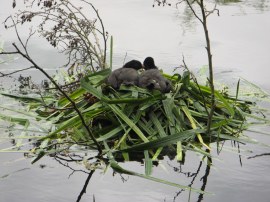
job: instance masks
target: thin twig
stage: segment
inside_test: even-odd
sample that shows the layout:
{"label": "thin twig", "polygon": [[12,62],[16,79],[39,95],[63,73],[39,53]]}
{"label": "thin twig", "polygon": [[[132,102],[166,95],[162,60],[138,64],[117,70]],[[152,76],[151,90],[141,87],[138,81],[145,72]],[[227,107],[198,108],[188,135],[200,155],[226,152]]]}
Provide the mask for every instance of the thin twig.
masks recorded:
{"label": "thin twig", "polygon": [[10,55],[19,54],[19,52],[15,51],[11,52],[0,52],[0,55]]}
{"label": "thin twig", "polygon": [[246,159],[250,159],[264,156],[269,156],[270,154],[270,153],[262,153],[264,154],[260,154],[249,157]]}
{"label": "thin twig", "polygon": [[198,16],[192,5],[194,1],[191,3],[190,4],[189,0],[185,0],[192,12],[197,19],[203,24],[203,23],[202,19]]}
{"label": "thin twig", "polygon": [[[203,191],[205,191],[206,187],[209,174],[210,174],[211,166],[207,165],[206,166],[205,175],[200,179],[204,182],[203,183],[200,190]],[[203,199],[204,193],[200,193],[198,197],[198,201],[196,202],[201,202]]]}
{"label": "thin twig", "polygon": [[[25,71],[31,69],[35,68],[32,66],[27,68],[16,70],[14,71],[6,74],[1,72],[2,75],[0,77],[4,77],[9,76],[15,74],[19,72]],[[1,52],[0,54],[1,56]]]}
{"label": "thin twig", "polygon": [[96,170],[91,170],[91,171],[88,176],[82,189],[76,201],[76,202],[80,202],[81,199],[84,193],[85,195],[86,191],[86,190],[90,180],[95,171]]}
{"label": "thin twig", "polygon": [[[72,170],[72,172],[69,176],[68,178],[72,177],[70,176],[72,175],[76,172],[82,172],[88,174],[89,174],[89,173],[85,171],[80,169],[81,170],[74,169],[67,163],[69,162],[64,163],[61,161],[66,161],[66,160],[61,158],[57,156],[54,156],[54,158],[57,162],[65,167],[70,168],[68,169]],[[71,162],[75,162],[74,159],[73,161],[69,161]]]}
{"label": "thin twig", "polygon": [[102,18],[100,16],[98,11],[93,5],[93,4],[88,2],[84,0],[80,0],[88,4],[92,7],[96,14],[98,18],[102,28],[102,33],[101,33],[103,38],[104,44],[104,55],[103,53],[104,61],[104,66],[106,62],[106,58],[107,44],[107,40],[106,36],[105,29]]}

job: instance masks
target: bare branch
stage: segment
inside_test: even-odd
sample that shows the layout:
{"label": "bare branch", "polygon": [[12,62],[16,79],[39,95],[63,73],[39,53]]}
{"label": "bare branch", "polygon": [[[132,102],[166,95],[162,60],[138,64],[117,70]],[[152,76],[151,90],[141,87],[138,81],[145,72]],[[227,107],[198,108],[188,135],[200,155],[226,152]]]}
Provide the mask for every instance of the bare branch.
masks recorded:
{"label": "bare branch", "polygon": [[6,74],[1,72],[0,72],[2,75],[0,77],[6,77],[17,73],[31,69],[35,68],[32,66],[27,68],[16,70],[14,71]]}
{"label": "bare branch", "polygon": [[[75,169],[71,167],[68,163],[69,162],[75,162],[75,160],[69,160],[62,158],[58,156],[54,156],[54,158],[57,162],[65,167],[70,168],[68,169],[72,170],[72,172],[69,176],[70,179],[71,175],[75,173],[76,172],[82,172],[88,174],[89,174],[89,173],[85,171],[80,169],[80,170]],[[64,161],[65,161],[65,163],[61,162]]]}
{"label": "bare branch", "polygon": [[[203,20],[198,16],[192,5],[195,1],[195,0],[191,3],[190,4],[189,0],[184,0],[187,4],[196,18],[203,24]],[[200,4],[197,0],[196,2],[200,5]]]}
{"label": "bare branch", "polygon": [[32,28],[30,28],[30,32],[25,44],[25,48],[27,51],[27,46],[30,39],[36,32],[37,31],[33,31]]}
{"label": "bare branch", "polygon": [[179,5],[184,2],[185,2],[185,0],[181,0],[176,3],[176,8],[178,8],[178,4]]}
{"label": "bare branch", "polygon": [[19,54],[19,52],[15,51],[11,52],[0,52],[0,55],[10,55]]}
{"label": "bare branch", "polygon": [[215,12],[217,12],[218,17],[220,15],[219,11],[220,10],[216,8],[217,6],[216,2],[215,5],[213,9],[211,10],[207,10],[205,11],[206,15],[206,17],[207,17]]}
{"label": "bare branch", "polygon": [[247,159],[250,159],[264,156],[269,156],[270,154],[270,153],[265,153],[261,154],[253,156],[248,157]]}
{"label": "bare branch", "polygon": [[[25,51],[28,56],[28,53],[26,48],[23,42],[22,41],[22,40],[18,32],[18,30],[14,20],[11,15],[10,17],[14,25],[15,31],[18,39],[21,45]],[[19,53],[20,54],[19,50],[17,50]]]}
{"label": "bare branch", "polygon": [[[214,85],[213,66],[211,48],[210,37],[208,32],[207,21],[207,17],[212,13],[215,11],[219,11],[216,8],[216,4],[214,8],[215,9],[209,10],[211,11],[206,10],[204,0],[193,0],[191,3],[190,0],[184,0],[187,4],[195,16],[203,26],[205,36],[206,44],[206,48],[208,59],[209,73],[209,77],[208,79],[211,91],[211,107],[210,112],[208,112],[207,132],[208,133],[210,133],[211,128],[212,118],[213,117],[216,104],[215,103],[215,90]],[[201,17],[199,17],[194,8],[191,4],[196,3],[200,7]],[[210,138],[211,140],[211,135]]]}
{"label": "bare branch", "polygon": [[[210,116],[208,116],[207,129],[207,133],[210,133],[212,120],[213,117],[216,104],[215,103],[215,94],[213,68],[212,55],[211,50],[211,46],[210,39],[207,26],[207,17],[205,11],[204,4],[204,0],[201,0],[201,4],[200,5],[203,21],[203,26],[205,34],[206,44],[206,48],[208,57],[209,73],[209,83],[211,91],[211,105]],[[211,140],[211,135],[210,138]]]}
{"label": "bare branch", "polygon": [[82,189],[76,201],[77,202],[79,202],[81,199],[82,195],[86,193],[86,190],[90,180],[95,171],[96,170],[91,170],[91,171],[88,176]]}

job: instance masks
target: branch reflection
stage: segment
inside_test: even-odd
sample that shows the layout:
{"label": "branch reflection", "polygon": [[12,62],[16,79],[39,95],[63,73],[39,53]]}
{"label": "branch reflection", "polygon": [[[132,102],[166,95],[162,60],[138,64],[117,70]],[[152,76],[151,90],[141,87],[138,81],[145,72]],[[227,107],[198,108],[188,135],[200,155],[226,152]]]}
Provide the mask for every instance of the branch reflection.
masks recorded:
{"label": "branch reflection", "polygon": [[[176,167],[168,163],[169,166],[173,168],[174,171],[183,175],[187,178],[190,178],[190,182],[187,186],[191,188],[193,188],[194,183],[198,183],[198,179],[196,182],[197,177],[201,174],[203,174],[203,175],[199,180],[199,182],[203,182],[202,183],[200,190],[204,192],[206,189],[206,188],[208,177],[209,176],[212,163],[212,158],[210,157],[206,157],[207,159],[207,161],[205,170],[204,175],[201,171],[203,165],[203,161],[201,160],[199,163],[195,172],[188,171],[184,171],[183,168],[183,166],[185,162],[185,158],[184,157],[182,162],[179,162],[179,167]],[[178,197],[185,191],[186,191],[185,189],[181,189],[181,190],[177,192],[175,196],[173,197],[173,201],[175,202]],[[200,202],[203,200],[204,193],[200,193],[198,196],[198,197],[197,201]],[[192,200],[190,199],[192,192],[193,191],[189,190],[189,197],[188,201]],[[166,200],[167,199],[163,200],[166,201]]]}

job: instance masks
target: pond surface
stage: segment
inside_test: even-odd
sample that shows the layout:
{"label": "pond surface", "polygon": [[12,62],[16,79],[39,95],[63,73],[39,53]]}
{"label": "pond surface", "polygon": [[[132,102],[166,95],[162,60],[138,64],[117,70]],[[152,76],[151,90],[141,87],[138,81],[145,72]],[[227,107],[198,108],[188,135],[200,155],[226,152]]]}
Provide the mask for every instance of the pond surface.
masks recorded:
{"label": "pond surface", "polygon": [[[157,177],[185,185],[193,184],[194,189],[205,186],[205,190],[214,194],[206,194],[202,196],[196,193],[192,193],[135,177],[123,176],[124,180],[118,175],[113,175],[110,170],[103,174],[98,170],[94,173],[86,192],[81,201],[93,201],[93,195],[96,202],[113,201],[135,201],[161,202],[166,201],[202,201],[237,202],[241,201],[250,202],[258,201],[263,202],[269,202],[270,178],[270,156],[266,155],[254,158],[249,157],[262,154],[269,154],[269,148],[258,145],[241,145],[241,164],[236,146],[231,148],[231,143],[227,141],[222,152],[213,159],[213,165],[208,171],[205,162],[201,163],[201,157],[189,152],[187,153],[185,164],[181,165],[166,158],[160,162],[160,166],[154,168],[153,175]],[[182,64],[182,55],[192,71],[197,73],[199,69],[207,64],[203,31],[200,25],[187,9],[183,6],[178,9],[174,7],[152,7],[153,0],[114,0],[113,4],[104,0],[97,0],[93,2],[99,10],[107,30],[114,38],[114,58],[113,67],[118,68],[124,60],[135,59],[143,60],[147,56],[154,57],[158,66],[163,68],[165,72],[172,73],[173,68]],[[220,16],[212,15],[209,19],[209,28],[212,44],[213,60],[217,77],[231,83],[237,83],[239,77],[243,77],[270,92],[270,56],[270,2],[266,0],[249,0],[233,3],[224,0],[219,3]],[[33,165],[30,164],[31,159],[25,159],[21,153],[0,153],[0,202],[17,201],[23,202],[36,201],[41,202],[58,201],[75,201],[85,182],[87,175],[77,171],[69,177],[72,171],[50,158],[44,158]],[[53,70],[64,63],[64,57],[56,54],[44,41],[35,37],[31,43],[31,53],[46,70]],[[10,42],[17,41],[15,35],[0,26],[0,37],[10,49]],[[0,16],[1,22],[12,12],[11,3],[4,2],[0,9]],[[16,59],[15,63],[5,64],[0,64],[1,71],[19,68],[28,64]],[[244,133],[264,144],[270,144],[270,136],[248,132]],[[126,168],[143,173],[145,168],[137,162],[131,162],[122,165]],[[40,74],[31,71],[32,78],[40,81]],[[8,147],[10,142],[1,141],[0,149]],[[6,81],[0,80],[6,86],[10,85]],[[264,131],[269,133],[269,127],[264,127]],[[72,165],[79,170],[81,165]],[[23,35],[27,36],[27,30],[23,30]],[[269,109],[269,104],[264,106]],[[0,102],[4,102],[2,97]]]}

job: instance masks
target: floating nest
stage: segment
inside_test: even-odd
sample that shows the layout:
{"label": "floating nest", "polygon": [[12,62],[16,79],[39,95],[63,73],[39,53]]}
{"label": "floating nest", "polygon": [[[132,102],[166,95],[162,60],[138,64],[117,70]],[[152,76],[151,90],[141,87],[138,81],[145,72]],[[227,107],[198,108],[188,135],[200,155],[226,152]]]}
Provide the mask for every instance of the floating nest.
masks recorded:
{"label": "floating nest", "polygon": [[[123,86],[117,91],[107,85],[105,81],[110,73],[109,69],[91,74],[81,79],[81,86],[74,91],[69,96],[75,102],[95,139],[101,146],[104,155],[109,153],[116,158],[121,158],[128,160],[138,157],[143,156],[145,151],[148,151],[152,159],[156,159],[160,158],[164,155],[170,154],[171,159],[177,154],[177,160],[182,161],[184,151],[191,150],[206,155],[210,155],[209,152],[211,150],[210,143],[215,142],[219,142],[224,140],[245,141],[241,134],[248,126],[246,119],[247,115],[251,113],[250,107],[253,103],[246,101],[237,99],[237,96],[230,96],[225,92],[215,91],[215,111],[212,119],[211,130],[207,132],[207,127],[208,117],[211,106],[211,91],[209,87],[200,85],[192,80],[188,71],[184,72],[182,76],[178,75],[163,75],[172,82],[173,90],[169,93],[163,94],[159,91],[151,91],[134,86]],[[60,152],[64,148],[69,148],[73,145],[78,145],[82,146],[88,150],[96,150],[97,146],[85,129],[79,116],[66,98],[58,98],[54,101],[49,103],[50,108],[39,105],[32,109],[39,115],[40,120],[52,122],[51,132],[46,136],[43,137],[39,140],[49,145],[54,142]],[[53,148],[51,147],[43,147],[42,151],[45,154]],[[55,107],[55,111],[50,109]]]}

